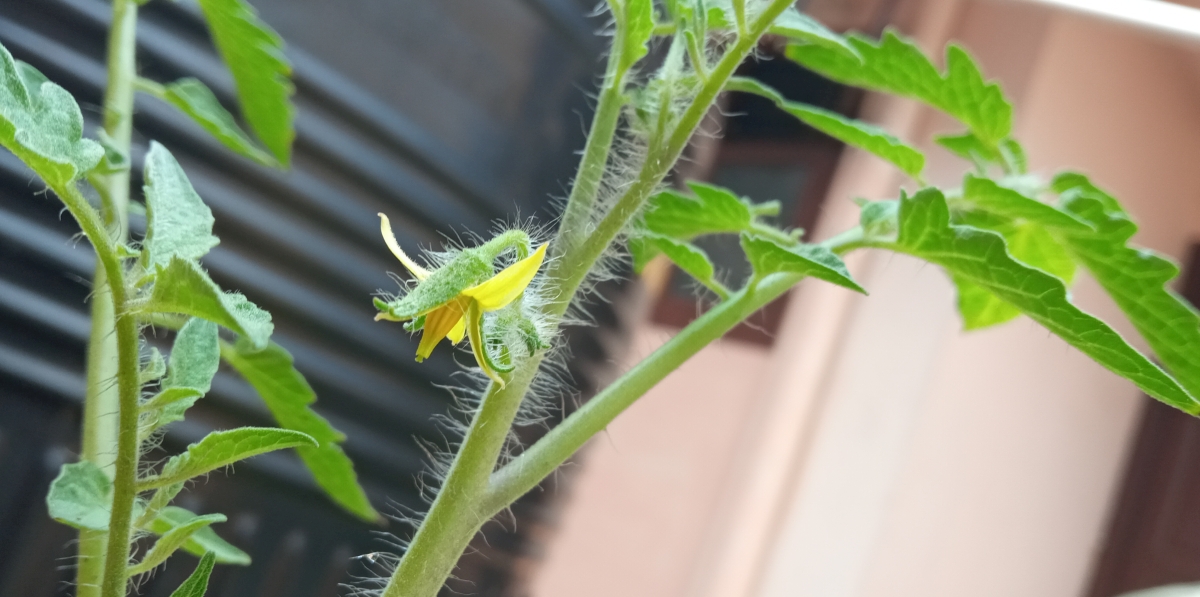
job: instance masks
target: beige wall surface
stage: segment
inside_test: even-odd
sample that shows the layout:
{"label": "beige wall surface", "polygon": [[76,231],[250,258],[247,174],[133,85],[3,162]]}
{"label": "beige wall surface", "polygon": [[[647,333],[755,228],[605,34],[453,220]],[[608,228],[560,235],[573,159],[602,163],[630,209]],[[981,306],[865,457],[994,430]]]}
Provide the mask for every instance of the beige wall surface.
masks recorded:
{"label": "beige wall surface", "polygon": [[[1080,596],[1088,581],[1141,401],[1137,389],[1090,361],[1027,319],[972,334],[960,333],[952,286],[938,269],[890,253],[862,252],[847,263],[872,296],[863,298],[827,285],[804,286],[795,294],[774,352],[726,341],[708,348],[625,414],[590,446],[534,588],[534,596],[803,597]],[[1200,50],[1106,23],[1003,0],[906,2],[898,16],[928,49],[949,38],[961,41],[1001,80],[1017,107],[1016,129],[1036,172],[1047,176],[1066,164],[1085,171],[1127,203],[1143,227],[1136,241],[1179,258],[1200,233]],[[899,178],[875,159],[851,151],[840,167],[818,237],[853,225],[855,210],[847,197],[893,197]],[[957,130],[952,122],[906,102],[870,98],[865,115],[910,141]],[[1139,343],[1097,286],[1084,276],[1072,291],[1077,302]],[[955,184],[964,164],[934,149],[928,177],[939,184]],[[637,335],[643,352],[662,340],[666,331],[649,326]]]}

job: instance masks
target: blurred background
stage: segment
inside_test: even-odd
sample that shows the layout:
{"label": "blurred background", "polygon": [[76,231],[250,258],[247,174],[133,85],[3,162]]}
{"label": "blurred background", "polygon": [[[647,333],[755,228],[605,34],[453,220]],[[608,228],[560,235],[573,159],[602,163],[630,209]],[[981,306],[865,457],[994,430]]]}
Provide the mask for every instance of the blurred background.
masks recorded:
{"label": "blurred background", "polygon": [[[700,354],[633,407],[568,465],[477,539],[446,594],[561,597],[958,597],[1110,597],[1124,591],[1200,577],[1200,423],[1152,402],[1027,319],[973,334],[961,333],[951,285],[940,271],[904,257],[861,251],[847,261],[870,298],[808,282]],[[229,154],[188,121],[153,100],[139,100],[134,163],[153,137],[173,150],[214,212],[222,244],[204,261],[220,284],[241,290],[275,315],[278,336],[319,393],[318,410],[349,436],[346,446],[375,505],[400,516],[421,509],[422,441],[453,441],[430,418],[449,409],[455,354],[443,349],[419,368],[411,359],[414,344],[398,326],[372,323],[369,294],[394,287],[384,272],[398,269],[378,238],[376,211],[389,212],[404,247],[433,246],[502,218],[552,222],[581,146],[604,49],[591,0],[254,0],[264,19],[282,33],[296,71],[298,115],[295,167],[286,174],[265,170]],[[1122,198],[1143,226],[1137,240],[1186,265],[1179,291],[1200,302],[1200,39],[1018,0],[810,0],[797,5],[838,31],[900,29],[936,55],[948,40],[965,44],[1016,105],[1016,131],[1039,174],[1077,167]],[[15,158],[0,154],[0,557],[0,596],[70,594],[72,531],[48,520],[42,496],[61,464],[76,457],[92,256]],[[370,561],[352,557],[390,549],[382,532],[404,537],[406,526],[370,527],[331,507],[290,453],[258,457],[186,491],[183,506],[230,515],[220,532],[256,559],[252,568],[218,567],[209,595],[322,597],[343,594]],[[760,201],[781,200],[781,219],[819,240],[854,224],[858,213],[850,198],[893,198],[901,179],[884,163],[825,138],[753,98],[728,94],[710,125],[720,137],[696,143],[681,176],[714,181]],[[605,286],[594,306],[598,326],[571,330],[573,392],[563,399],[557,418],[696,316],[704,302],[671,268],[659,264],[638,281]],[[102,0],[0,0],[0,43],[78,96],[90,126],[98,122],[108,4]],[[929,152],[929,181],[954,187],[966,166],[928,142],[932,134],[956,131],[950,120],[910,102],[864,94],[814,76],[778,57],[779,46],[766,41],[762,60],[742,67],[790,97],[881,124]],[[232,108],[232,88],[192,4],[152,1],[139,21],[140,69],[156,79],[198,76]],[[231,375],[220,375],[212,393],[164,438],[166,450],[177,450],[212,429],[270,420],[251,390]],[[1077,302],[1135,336],[1095,284],[1083,277],[1074,289]],[[141,587],[141,595],[166,596],[194,566],[185,555]],[[705,247],[732,278],[746,268],[719,239]],[[535,425],[520,432],[530,442],[544,430]]]}

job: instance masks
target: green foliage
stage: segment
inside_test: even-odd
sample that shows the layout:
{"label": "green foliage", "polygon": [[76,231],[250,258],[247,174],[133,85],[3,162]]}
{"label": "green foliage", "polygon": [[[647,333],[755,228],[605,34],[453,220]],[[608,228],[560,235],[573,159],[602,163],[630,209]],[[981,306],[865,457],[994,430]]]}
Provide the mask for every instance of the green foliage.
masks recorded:
{"label": "green foliage", "polygon": [[701,235],[723,233],[738,233],[751,227],[754,217],[749,202],[722,188],[690,180],[687,184],[695,195],[688,195],[672,190],[660,192],[649,199],[647,210],[642,219],[642,225],[650,232],[679,239],[688,240]]}
{"label": "green foliage", "polygon": [[157,266],[154,287],[148,302],[141,310],[151,313],[176,313],[206,319],[222,326],[244,337],[255,347],[262,348],[266,346],[273,329],[269,313],[260,309],[239,293],[223,292],[210,278],[198,263],[174,256],[166,266]]}
{"label": "green foliage", "polygon": [[1018,191],[1002,186],[992,180],[968,174],[964,182],[962,199],[986,211],[1003,216],[1022,219],[1048,227],[1069,231],[1089,231],[1093,228],[1086,222],[1072,214],[1026,196]]}
{"label": "green foliage", "polygon": [[104,154],[100,145],[83,137],[83,119],[79,108],[73,97],[63,88],[49,81],[38,71],[26,63],[14,60],[6,48],[0,45],[0,143],[19,157],[51,187],[65,186],[97,166]]}
{"label": "green foliage", "polygon": [[727,90],[751,93],[770,99],[781,109],[816,129],[847,144],[867,151],[891,163],[913,178],[920,180],[926,157],[919,151],[906,144],[879,127],[845,117],[840,114],[802,103],[788,101],[776,90],[754,79],[735,77],[726,86]]}
{"label": "green foliage", "polygon": [[175,456],[168,460],[159,475],[146,478],[139,482],[139,489],[151,489],[185,481],[250,457],[277,450],[302,446],[318,446],[316,440],[304,433],[285,429],[242,427],[236,429],[211,433],[196,443],[190,445],[184,453]]}
{"label": "green foliage", "polygon": [[768,33],[785,37],[795,42],[816,46],[842,55],[847,58],[861,62],[861,58],[855,47],[844,37],[831,31],[822,24],[811,17],[790,6],[782,12],[769,29]]}
{"label": "green foliage", "polygon": [[280,162],[276,158],[260,149],[241,128],[208,87],[195,78],[184,78],[164,86],[161,98],[191,118],[214,137],[231,150],[260,164],[271,167],[280,167]]}
{"label": "green foliage", "polygon": [[272,342],[264,350],[256,350],[243,341],[233,345],[223,345],[221,351],[223,358],[252,385],[262,398],[280,426],[307,434],[317,441],[317,446],[298,446],[296,450],[320,486],[342,507],[363,519],[373,521],[379,520],[380,516],[371,505],[358,482],[352,463],[338,444],[344,441],[345,436],[336,430],[322,417],[309,407],[317,400],[314,391],[300,372],[295,369],[292,357],[285,349]]}
{"label": "green foliage", "polygon": [[945,73],[940,72],[914,43],[889,30],[878,43],[854,34],[848,40],[862,58],[861,63],[848,58],[843,54],[817,45],[793,45],[788,47],[787,56],[805,66],[833,80],[851,85],[917,99],[936,107],[966,124],[980,142],[990,147],[998,144],[1010,135],[1012,124],[1012,108],[997,84],[986,82],[977,65],[962,48],[952,45],[947,48]]}
{"label": "green foliage", "polygon": [[232,73],[243,115],[250,127],[279,163],[287,167],[290,161],[291,145],[295,135],[293,127],[294,111],[290,99],[295,89],[290,79],[291,67],[284,56],[282,39],[265,23],[259,19],[253,7],[241,0],[200,0],[199,4],[217,49]]}
{"label": "green foliage", "polygon": [[56,521],[79,529],[108,530],[112,496],[112,482],[105,472],[96,465],[88,461],[82,461],[63,465],[58,476],[52,481],[46,500],[50,516]]}
{"label": "green foliage", "polygon": [[171,597],[203,597],[206,591],[210,575],[216,562],[214,555],[210,553],[206,553],[201,559],[197,567],[193,572],[171,595]]}
{"label": "green foliage", "polygon": [[1127,244],[1138,228],[1114,197],[1095,186],[1085,176],[1069,173],[1056,177],[1053,187],[1062,194],[1062,209],[1091,224],[1094,229],[1083,231],[1071,231],[1063,235],[1069,249],[1105,289],[1138,330],[1163,363],[1193,396],[1200,396],[1200,313],[1167,286],[1179,273],[1178,266],[1153,251]]}
{"label": "green foliage", "polygon": [[[202,526],[190,534],[181,546],[182,550],[197,556],[212,554],[218,563],[246,566],[252,562],[250,556],[218,536],[214,530],[206,526]],[[159,535],[163,535],[177,528],[188,525],[194,520],[202,517],[182,508],[174,506],[164,507],[149,525],[148,530]]]}
{"label": "green foliage", "polygon": [[160,392],[145,403],[141,410],[150,420],[146,423],[152,428],[158,428],[173,422],[183,420],[186,410],[207,393],[220,362],[219,339],[217,325],[204,319],[190,318],[177,334],[170,356],[170,365],[167,376],[162,382]]}
{"label": "green foliage", "polygon": [[166,148],[156,142],[152,142],[145,161],[145,190],[147,218],[147,230],[144,247],[148,267],[166,266],[172,259],[195,260],[203,256],[220,241],[211,233],[214,219],[210,210],[195,191],[182,168]]}
{"label": "green foliage", "polygon": [[757,276],[761,278],[771,274],[780,273],[801,274],[819,279],[865,294],[867,292],[853,280],[841,258],[828,249],[820,246],[803,244],[785,245],[774,239],[766,238],[750,233],[742,233],[741,244]]}
{"label": "green foliage", "polygon": [[646,233],[630,241],[630,250],[635,259],[635,268],[640,271],[651,258],[659,253],[663,254],[683,270],[723,299],[728,297],[728,290],[714,278],[714,268],[707,254],[701,249],[690,243],[659,234]]}
{"label": "green foliage", "polygon": [[654,9],[652,0],[624,0],[617,10],[616,18],[619,30],[623,33],[622,70],[626,70],[638,61],[645,57],[648,52],[648,43],[653,35],[655,25],[654,20]]}
{"label": "green foliage", "polygon": [[944,195],[938,189],[928,188],[911,197],[901,197],[898,216],[898,234],[895,239],[873,238],[874,245],[909,254],[941,266],[951,274],[980,286],[1007,302],[1110,370],[1128,379],[1150,395],[1191,413],[1200,412],[1200,403],[1168,375],[1133,348],[1104,322],[1080,310],[1070,302],[1063,280],[1013,259],[1006,249],[1003,237],[993,232],[950,223],[950,214]]}
{"label": "green foliage", "polygon": [[226,517],[220,513],[202,516],[197,516],[186,522],[164,532],[142,559],[142,560],[128,569],[128,575],[132,576],[148,572],[162,563],[176,551],[189,541],[194,534],[212,524],[226,521]]}

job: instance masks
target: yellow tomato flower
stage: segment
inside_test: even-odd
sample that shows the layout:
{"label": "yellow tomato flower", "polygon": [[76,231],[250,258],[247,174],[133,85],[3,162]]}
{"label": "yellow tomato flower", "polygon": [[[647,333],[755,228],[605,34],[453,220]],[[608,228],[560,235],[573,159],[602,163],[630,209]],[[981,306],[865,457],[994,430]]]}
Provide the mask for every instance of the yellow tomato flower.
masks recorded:
{"label": "yellow tomato flower", "polygon": [[477,362],[486,375],[501,386],[505,383],[486,349],[482,328],[483,314],[503,308],[521,296],[532,281],[544,261],[547,244],[541,245],[531,254],[495,274],[493,262],[498,255],[518,242],[517,246],[528,252],[528,238],[523,233],[505,238],[498,238],[475,249],[465,249],[443,267],[430,271],[420,266],[402,250],[396,240],[387,217],[380,212],[382,237],[393,254],[418,281],[418,285],[406,296],[392,303],[376,302],[380,311],[375,320],[408,321],[423,317],[422,335],[416,354],[418,363],[428,357],[443,337],[457,344],[467,335]]}

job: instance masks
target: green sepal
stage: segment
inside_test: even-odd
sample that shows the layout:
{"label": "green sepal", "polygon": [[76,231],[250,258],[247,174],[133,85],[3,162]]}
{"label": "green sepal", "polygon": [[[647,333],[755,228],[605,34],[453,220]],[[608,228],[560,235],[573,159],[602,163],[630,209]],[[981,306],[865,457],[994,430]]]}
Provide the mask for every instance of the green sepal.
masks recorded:
{"label": "green sepal", "polygon": [[200,81],[194,78],[184,78],[164,86],[163,100],[180,110],[224,145],[240,155],[262,165],[275,168],[281,167],[280,161],[260,148],[239,126],[232,115],[221,104],[211,90]]}
{"label": "green sepal", "polygon": [[733,76],[726,86],[726,90],[756,94],[772,101],[782,110],[818,130],[849,145],[865,150],[891,163],[914,179],[920,180],[926,157],[918,150],[904,143],[884,129],[858,120],[847,118],[834,112],[806,104],[787,100],[776,90],[754,79]]}
{"label": "green sepal", "polygon": [[182,168],[168,150],[159,143],[152,141],[145,159],[145,192],[147,216],[146,238],[143,244],[149,268],[167,265],[170,260],[176,257],[187,260],[196,260],[208,253],[219,241],[212,233],[214,219],[211,211],[195,191]]}
{"label": "green sepal", "polygon": [[283,42],[279,35],[258,17],[254,8],[242,0],[199,0],[199,4],[217,49],[232,74],[243,116],[250,127],[279,163],[286,167],[290,163],[291,145],[296,134],[293,127],[294,109],[289,97],[295,92],[291,77],[291,67],[283,53]]}
{"label": "green sepal", "polygon": [[762,278],[775,273],[786,273],[801,274],[819,279],[865,294],[865,290],[853,280],[841,258],[828,249],[817,245],[803,244],[785,246],[773,239],[744,232],[741,236],[741,244],[748,260],[754,269],[756,278]]}
{"label": "green sepal", "polygon": [[987,82],[973,59],[958,45],[947,46],[945,72],[940,72],[915,44],[889,29],[878,42],[856,35],[850,36],[848,40],[862,58],[860,63],[839,52],[818,45],[790,45],[787,50],[787,57],[828,78],[846,84],[916,99],[936,107],[966,124],[983,144],[994,146],[1010,136],[1012,125],[1012,107],[997,84]]}
{"label": "green sepal", "polygon": [[1185,411],[1194,413],[1200,410],[1200,403],[1171,377],[1131,346],[1104,322],[1080,310],[1070,302],[1065,284],[1059,278],[1015,260],[1006,249],[1003,237],[996,233],[967,226],[958,226],[950,224],[950,213],[943,194],[935,188],[926,188],[911,197],[901,197],[899,216],[899,233],[895,243],[880,243],[876,245],[912,255],[943,267],[953,276],[959,276],[984,288],[1006,301],[1111,371],[1131,381],[1148,394]]}
{"label": "green sepal", "polygon": [[210,553],[205,553],[202,557],[196,568],[188,578],[172,593],[170,597],[203,597],[207,589],[209,579],[216,562],[216,558],[214,554]]}
{"label": "green sepal", "polygon": [[256,347],[265,347],[273,330],[270,314],[256,306],[239,293],[223,292],[197,263],[173,256],[166,266],[158,266],[154,279],[154,287],[149,300],[140,310],[150,313],[177,313],[206,319],[222,326],[244,337]]}
{"label": "green sepal", "polygon": [[1090,223],[1096,229],[1088,232],[1070,232],[1062,235],[1070,251],[1101,285],[1125,314],[1166,367],[1193,396],[1200,396],[1200,312],[1168,286],[1178,275],[1179,267],[1169,259],[1153,251],[1130,245],[1129,241],[1137,231],[1137,227],[1115,198],[1097,187],[1082,174],[1066,173],[1055,178],[1052,188],[1063,194],[1061,202],[1063,209]]}
{"label": "green sepal", "polygon": [[190,445],[184,453],[174,456],[166,462],[160,474],[139,481],[139,491],[179,483],[253,456],[277,450],[302,446],[318,447],[318,442],[307,434],[291,430],[271,428],[243,427],[230,430],[212,432],[196,443]]}
{"label": "green sepal", "polygon": [[421,281],[410,291],[400,298],[390,302],[374,299],[375,305],[391,319],[398,321],[408,320],[425,314],[453,300],[464,290],[481,283],[494,275],[494,267],[491,259],[478,248],[460,250],[444,265],[431,272],[428,278]]}
{"label": "green sepal", "polygon": [[305,378],[295,367],[292,355],[282,347],[272,341],[265,349],[257,350],[243,342],[231,345],[226,344],[221,347],[221,355],[258,393],[281,427],[305,433],[318,442],[317,446],[300,446],[295,449],[318,484],[337,504],[364,520],[378,522],[382,518],[371,505],[357,479],[353,464],[338,444],[345,440],[345,435],[333,428],[329,422],[310,407],[316,400],[316,394]]}
{"label": "green sepal", "polygon": [[84,123],[80,109],[69,92],[47,79],[35,68],[21,61],[16,61],[4,46],[0,44],[0,144],[11,151],[52,187],[66,185],[96,167],[104,156],[104,150],[98,143],[82,137]]}

